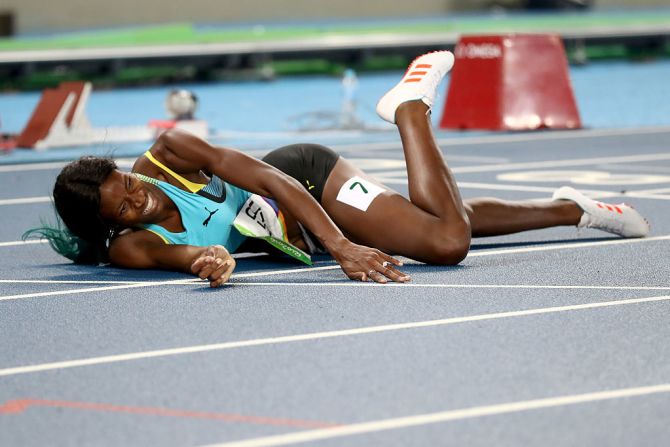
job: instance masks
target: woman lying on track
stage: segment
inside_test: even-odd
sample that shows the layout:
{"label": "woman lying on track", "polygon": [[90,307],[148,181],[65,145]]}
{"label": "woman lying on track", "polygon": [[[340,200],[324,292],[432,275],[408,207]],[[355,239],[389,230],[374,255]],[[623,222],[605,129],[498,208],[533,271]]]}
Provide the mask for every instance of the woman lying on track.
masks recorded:
{"label": "woman lying on track", "polygon": [[[231,252],[248,250],[255,237],[271,238],[272,244],[300,259],[302,250],[312,253],[324,250],[330,253],[350,279],[406,282],[410,278],[396,268],[402,264],[389,254],[400,255],[430,264],[456,265],[468,255],[471,237],[501,235],[520,231],[566,225],[597,228],[627,237],[643,237],[649,232],[648,222],[627,205],[608,206],[591,200],[570,188],[560,188],[549,202],[512,202],[486,198],[463,201],[455,181],[434,139],[428,114],[440,82],[453,65],[453,54],[443,51],[424,55],[413,61],[403,79],[380,100],[376,109],[382,118],[398,126],[407,166],[409,200],[385,187],[328,148],[312,144],[292,145],[272,151],[261,161],[229,148],[215,147],[187,133],[173,130],[165,132],[134,165],[131,173],[119,171],[110,159],[86,157],[67,165],[57,178],[53,194],[57,212],[68,229],[60,232],[43,228],[31,231],[48,237],[54,248],[75,261],[85,263],[107,262],[129,268],[158,268],[190,272],[209,281],[213,288],[227,281],[235,266]],[[76,236],[68,241],[65,235]]]}

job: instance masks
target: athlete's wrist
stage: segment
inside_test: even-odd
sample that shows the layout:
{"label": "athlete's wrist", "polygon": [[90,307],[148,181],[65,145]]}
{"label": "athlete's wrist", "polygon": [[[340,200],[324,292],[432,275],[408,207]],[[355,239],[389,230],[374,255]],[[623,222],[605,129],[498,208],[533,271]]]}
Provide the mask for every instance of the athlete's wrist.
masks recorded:
{"label": "athlete's wrist", "polygon": [[340,235],[334,238],[321,240],[322,244],[326,249],[332,255],[337,258],[337,253],[338,253],[345,249],[349,245],[353,243],[344,236]]}

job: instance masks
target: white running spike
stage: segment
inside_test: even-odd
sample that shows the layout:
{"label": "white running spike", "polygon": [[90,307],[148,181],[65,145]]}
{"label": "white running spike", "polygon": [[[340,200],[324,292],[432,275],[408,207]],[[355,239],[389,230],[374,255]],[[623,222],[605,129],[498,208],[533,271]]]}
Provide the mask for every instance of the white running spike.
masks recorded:
{"label": "white running spike", "polygon": [[407,71],[399,83],[385,94],[379,101],[376,109],[379,116],[390,123],[395,123],[395,114],[398,107],[405,102],[415,100],[421,100],[431,108],[434,103],[437,88],[444,77],[451,69],[454,63],[454,55],[448,51],[438,51],[421,55],[411,63]]}
{"label": "white running spike", "polygon": [[552,198],[554,200],[569,200],[575,202],[584,212],[578,225],[579,228],[593,228],[605,231],[628,238],[644,237],[650,232],[650,226],[647,220],[640,215],[637,211],[628,205],[624,204],[612,205],[596,201],[587,197],[573,188],[565,186],[555,191]]}

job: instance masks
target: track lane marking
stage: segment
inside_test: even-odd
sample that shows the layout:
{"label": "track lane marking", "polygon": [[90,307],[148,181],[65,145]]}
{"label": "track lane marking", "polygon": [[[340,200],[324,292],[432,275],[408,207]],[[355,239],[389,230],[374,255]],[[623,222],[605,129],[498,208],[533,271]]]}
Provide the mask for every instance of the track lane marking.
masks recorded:
{"label": "track lane marking", "polygon": [[664,302],[670,301],[670,295],[599,302],[511,311],[456,317],[442,319],[370,326],[347,329],[298,334],[292,335],[190,346],[94,357],[80,359],[21,366],[0,369],[0,377],[62,369],[172,356],[243,348],[291,343],[360,335],[364,335],[404,330],[446,326],[465,323],[487,321],[547,314],[596,309],[619,306]]}
{"label": "track lane marking", "polygon": [[138,281],[104,280],[37,280],[15,279],[0,279],[0,284],[71,284],[116,284],[120,285],[127,284],[134,284],[155,283],[155,281],[144,281],[142,280]]}
{"label": "track lane marking", "polygon": [[38,292],[12,295],[0,296],[0,301],[8,301],[22,299],[41,297],[76,294],[127,289],[145,287],[162,285],[163,286],[174,284],[184,280],[175,280],[173,281],[167,281],[159,282],[151,281],[131,283],[130,284],[126,283],[118,285],[98,287],[85,288],[61,290],[62,291]]}
{"label": "track lane marking", "polygon": [[[459,146],[482,145],[503,143],[531,142],[536,141],[559,140],[621,136],[648,135],[670,133],[670,126],[652,126],[636,128],[624,129],[597,129],[567,130],[556,132],[540,132],[496,134],[463,138],[439,138],[437,142],[439,146],[459,147]],[[389,150],[402,149],[402,144],[398,141],[386,142],[335,145],[331,146],[338,151],[348,151],[359,152],[363,150]]]}
{"label": "track lane marking", "polygon": [[[480,189],[506,191],[535,192],[551,194],[556,191],[557,187],[549,187],[524,185],[489,183],[475,182],[458,182],[459,189]],[[601,198],[626,196],[629,192],[624,193],[617,191],[596,190],[579,188],[579,191],[588,196]],[[383,172],[382,175],[375,175],[374,178],[385,184],[391,184],[408,185],[408,180],[406,177],[402,178],[390,176],[385,178]],[[540,200],[551,200],[549,197]]]}
{"label": "track lane marking", "polygon": [[48,244],[48,240],[42,239],[29,239],[29,240],[22,241],[24,240],[16,241],[0,242],[0,247],[20,246],[24,245],[43,244]]}
{"label": "track lane marking", "polygon": [[[563,167],[580,166],[607,163],[627,163],[643,161],[649,161],[670,160],[670,154],[664,153],[653,153],[649,154],[645,154],[626,156],[601,157],[561,160],[552,160],[532,162],[504,163],[457,167],[451,167],[452,173],[468,173],[495,172],[509,170]],[[50,196],[38,196],[34,197],[9,199],[0,199],[0,205],[12,205],[51,202]],[[406,175],[406,171],[389,171],[386,175],[391,178],[389,182],[392,180],[396,182],[403,179],[393,180],[393,177]],[[380,179],[384,177],[385,173],[379,173]],[[458,182],[459,186],[464,185],[466,182]],[[600,191],[600,193],[613,193],[608,191]],[[351,160],[355,163],[355,157]],[[3,166],[0,166],[1,173]]]}
{"label": "track lane marking", "polygon": [[[626,129],[588,129],[572,131],[547,132],[512,134],[496,134],[464,138],[441,138],[437,140],[439,146],[453,147],[502,143],[525,142],[544,140],[558,140],[636,135],[649,135],[663,133],[670,133],[670,127],[664,126],[655,126]],[[37,170],[58,169],[63,167],[68,162],[44,162],[8,164],[0,165],[0,173],[7,172],[23,172]],[[376,142],[357,144],[332,145],[332,147],[340,151],[383,150],[394,150],[402,147],[400,142],[396,140],[387,142]],[[125,158],[116,159],[117,164],[124,167],[131,167],[136,158]],[[266,154],[268,151],[244,151],[251,153]]]}
{"label": "track lane marking", "polygon": [[[46,162],[24,163],[6,164],[0,165],[0,173],[15,172],[23,172],[41,170],[59,169],[65,166],[69,161],[60,161],[58,162]],[[114,159],[118,166],[123,167],[131,167],[136,159],[137,158],[131,158],[123,157],[123,158]],[[77,159],[76,155],[72,160]]]}
{"label": "track lane marking", "polygon": [[552,290],[601,290],[650,291],[665,291],[670,290],[670,286],[598,286],[576,285],[509,285],[487,284],[428,284],[398,283],[388,283],[384,284],[353,282],[347,282],[314,283],[296,282],[263,282],[241,283],[229,283],[228,286],[266,286],[317,287],[378,287],[423,288],[467,289],[539,289],[543,290],[547,289]]}
{"label": "track lane marking", "polygon": [[22,399],[14,399],[6,402],[0,406],[0,414],[20,414],[32,407],[62,408],[102,412],[121,413],[137,415],[148,415],[153,416],[211,420],[261,425],[280,426],[307,429],[327,428],[339,426],[339,424],[309,420],[281,418],[246,415],[231,413],[218,413],[188,410],[182,410],[160,407],[145,407],[73,401],[26,398]]}
{"label": "track lane marking", "polygon": [[[541,289],[574,290],[594,290],[661,291],[670,290],[670,286],[619,286],[609,285],[605,286],[595,285],[545,285],[523,284],[449,284],[442,283],[438,284],[430,283],[391,283],[382,284],[371,282],[355,282],[347,280],[340,282],[240,282],[229,282],[225,286],[284,286],[323,287],[383,287],[427,288],[484,289]],[[151,281],[135,281],[55,280],[0,280],[0,284],[5,283],[30,284],[117,284],[122,285],[127,284],[142,285]],[[169,285],[191,285],[200,281],[196,279],[188,279],[171,283]]]}
{"label": "track lane marking", "polygon": [[9,205],[18,205],[27,204],[42,203],[46,203],[51,202],[51,198],[48,196],[37,196],[35,197],[16,198],[10,199],[0,199],[0,206]]}
{"label": "track lane marking", "polygon": [[[548,246],[539,246],[509,249],[474,251],[467,255],[470,258],[497,255],[502,255],[581,248],[640,243],[670,240],[670,235],[635,239],[621,239],[580,243],[559,244]],[[202,280],[194,278],[163,281],[150,281],[100,287],[73,289],[59,291],[30,293],[13,295],[0,296],[0,301],[6,301],[31,298],[84,293],[154,286],[178,285],[185,283],[206,283]],[[304,267],[261,272],[240,273],[231,275],[232,280],[297,273],[303,273],[333,270],[341,268],[337,264],[315,267]]]}
{"label": "track lane marking", "polygon": [[[469,182],[458,182],[459,189],[475,189],[499,191],[510,191],[533,192],[552,194],[557,188],[553,187],[526,186],[518,185],[507,185],[491,183]],[[645,191],[632,191],[618,192],[599,190],[586,190],[579,187],[579,191],[594,199],[598,199],[620,197],[626,197],[656,200],[670,200],[670,195],[655,193],[649,193]],[[408,178],[399,178],[379,176],[375,175],[374,178],[387,185],[408,185]],[[532,200],[551,201],[550,197],[545,197],[547,198],[531,199]]]}
{"label": "track lane marking", "polygon": [[485,250],[481,251],[475,251],[468,254],[468,257],[475,257],[497,255],[527,253],[531,252],[548,251],[560,250],[574,248],[584,248],[641,243],[646,242],[653,242],[670,240],[670,235],[659,235],[650,237],[634,239],[617,239],[611,240],[576,243],[558,244],[547,246],[537,246],[512,249]]}
{"label": "track lane marking", "polygon": [[670,160],[670,154],[666,153],[657,153],[655,154],[647,154],[620,156],[584,158],[583,159],[551,160],[532,162],[507,163],[495,165],[480,165],[452,168],[453,173],[470,173],[495,172],[508,170],[527,169],[580,166],[608,163],[629,163],[645,161],[655,161]]}
{"label": "track lane marking", "polygon": [[327,429],[321,429],[291,433],[209,445],[206,447],[262,447],[281,446],[356,435],[420,426],[431,424],[521,412],[618,399],[638,397],[670,392],[670,382],[655,385],[608,390],[568,395],[482,406],[400,417],[346,425]]}

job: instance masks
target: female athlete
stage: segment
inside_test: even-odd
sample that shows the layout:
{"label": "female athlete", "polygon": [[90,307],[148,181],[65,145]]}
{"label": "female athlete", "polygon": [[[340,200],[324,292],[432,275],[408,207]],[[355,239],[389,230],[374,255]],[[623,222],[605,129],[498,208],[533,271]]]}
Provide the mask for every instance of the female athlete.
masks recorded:
{"label": "female athlete", "polygon": [[644,237],[649,231],[648,222],[627,205],[607,206],[587,198],[571,188],[560,188],[549,202],[513,202],[488,198],[463,201],[456,183],[433,137],[429,114],[440,81],[455,63],[452,53],[443,51],[422,55],[411,64],[403,79],[380,100],[376,109],[382,118],[398,126],[407,167],[409,200],[381,184],[326,147],[311,144],[291,145],[272,152],[261,161],[236,150],[214,146],[186,132],[171,130],[162,134],[148,151],[136,161],[130,173],[120,171],[110,159],[86,157],[67,165],[57,178],[53,193],[56,209],[66,227],[60,231],[43,228],[29,231],[49,238],[54,249],[80,263],[106,262],[128,268],[161,268],[193,273],[216,287],[226,282],[236,266],[230,253],[251,248],[254,234],[281,240],[287,253],[294,248],[313,253],[323,249],[332,255],[350,279],[383,283],[389,280],[403,282],[411,279],[397,268],[402,265],[391,253],[431,264],[455,265],[467,256],[472,237],[500,235],[527,230],[566,225],[597,228],[627,237]]}

